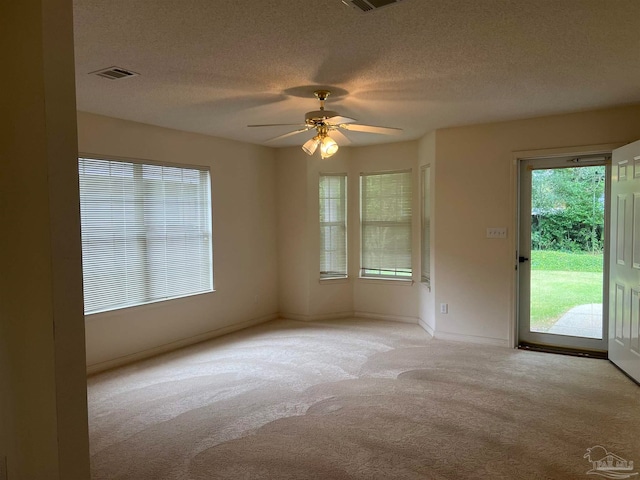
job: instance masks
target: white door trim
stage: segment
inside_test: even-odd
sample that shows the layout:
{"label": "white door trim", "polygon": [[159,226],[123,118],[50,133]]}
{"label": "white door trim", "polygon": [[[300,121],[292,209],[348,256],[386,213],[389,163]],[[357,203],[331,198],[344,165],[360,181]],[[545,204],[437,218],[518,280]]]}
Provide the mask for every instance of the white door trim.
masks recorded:
{"label": "white door trim", "polygon": [[563,147],[529,150],[513,151],[510,169],[511,178],[510,193],[511,216],[512,220],[511,231],[517,233],[510,238],[514,264],[514,270],[511,283],[510,302],[511,317],[509,329],[509,345],[513,348],[518,348],[518,289],[517,254],[520,239],[518,230],[519,220],[519,161],[541,158],[561,157],[571,155],[581,155],[604,154],[610,155],[613,150],[627,144],[623,141],[615,143],[590,145],[583,146]]}

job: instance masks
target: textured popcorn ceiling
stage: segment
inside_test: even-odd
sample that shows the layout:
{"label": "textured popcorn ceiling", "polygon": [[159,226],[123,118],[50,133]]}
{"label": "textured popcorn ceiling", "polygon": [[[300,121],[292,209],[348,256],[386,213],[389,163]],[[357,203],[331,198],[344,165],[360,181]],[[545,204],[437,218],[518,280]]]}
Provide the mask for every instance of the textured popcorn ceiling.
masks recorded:
{"label": "textured popcorn ceiling", "polygon": [[[319,108],[312,92],[320,86],[335,90],[326,107],[366,124],[404,128],[402,136],[386,136],[348,132],[348,137],[357,145],[414,139],[436,128],[640,103],[640,0],[412,0],[364,14],[342,4],[340,0],[74,0],[77,104],[79,110],[177,129],[260,144],[291,129],[285,127],[247,128],[248,123],[302,123],[305,112]],[[137,72],[140,76],[115,81],[88,74],[113,65]],[[306,133],[268,144],[278,146],[302,144],[312,133]]]}

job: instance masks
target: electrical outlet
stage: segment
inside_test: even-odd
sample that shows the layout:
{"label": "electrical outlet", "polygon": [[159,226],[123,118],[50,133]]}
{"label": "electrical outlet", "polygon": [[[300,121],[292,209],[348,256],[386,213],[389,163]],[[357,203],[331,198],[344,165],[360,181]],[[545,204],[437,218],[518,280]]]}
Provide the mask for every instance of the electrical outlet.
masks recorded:
{"label": "electrical outlet", "polygon": [[440,306],[440,313],[443,314],[448,314],[448,304],[446,303],[441,303]]}
{"label": "electrical outlet", "polygon": [[486,229],[486,238],[507,238],[507,231],[506,227],[490,227]]}

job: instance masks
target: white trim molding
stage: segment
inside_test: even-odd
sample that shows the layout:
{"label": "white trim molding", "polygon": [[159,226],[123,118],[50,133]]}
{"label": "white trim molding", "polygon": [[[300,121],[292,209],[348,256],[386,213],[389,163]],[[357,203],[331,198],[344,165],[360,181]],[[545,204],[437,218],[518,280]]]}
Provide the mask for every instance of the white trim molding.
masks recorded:
{"label": "white trim molding", "polygon": [[511,348],[509,343],[509,339],[503,339],[470,335],[452,333],[442,332],[435,332],[434,338],[440,340],[470,343]]}
{"label": "white trim molding", "polygon": [[353,311],[348,311],[344,312],[339,312],[323,314],[317,314],[311,315],[301,314],[285,313],[281,312],[279,318],[291,320],[302,321],[306,322],[317,321],[336,320],[340,319],[351,318],[355,316]]}
{"label": "white trim molding", "polygon": [[426,321],[419,317],[418,322],[418,323],[430,336],[435,338],[435,329],[429,325]]}
{"label": "white trim molding", "polygon": [[[512,158],[510,169],[511,180],[510,185],[511,226],[516,235],[511,235],[510,242],[511,250],[516,253],[519,249],[519,206],[520,202],[519,181],[520,163],[525,160],[544,159],[556,157],[604,154],[610,154],[612,150],[624,146],[625,142],[602,144],[574,146],[540,149],[511,151]],[[509,316],[510,319],[507,344],[511,348],[517,348],[519,343],[518,319],[519,313],[519,283],[518,272],[516,268],[511,279]]]}
{"label": "white trim molding", "polygon": [[356,311],[352,313],[354,317],[359,318],[379,320],[398,322],[402,323],[415,324],[419,323],[418,317],[403,316],[384,314],[373,313],[369,312]]}

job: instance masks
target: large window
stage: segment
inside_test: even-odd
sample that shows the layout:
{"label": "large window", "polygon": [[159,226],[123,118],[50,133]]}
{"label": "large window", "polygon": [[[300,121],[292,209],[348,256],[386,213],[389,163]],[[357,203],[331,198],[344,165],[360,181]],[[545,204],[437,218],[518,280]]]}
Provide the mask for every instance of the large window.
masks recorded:
{"label": "large window", "polygon": [[326,278],[347,277],[347,235],[346,184],[347,176],[343,174],[320,175],[319,186],[320,238],[320,278]]}
{"label": "large window", "polygon": [[361,277],[410,279],[412,275],[411,254],[412,188],[412,178],[411,171],[400,172],[361,174]]}
{"label": "large window", "polygon": [[210,176],[207,169],[154,165],[122,161],[79,158],[79,169],[83,267],[85,314],[128,307],[188,295],[212,291],[213,282],[211,224]]}
{"label": "large window", "polygon": [[430,286],[431,272],[431,265],[430,260],[431,248],[430,243],[431,221],[430,188],[430,166],[424,166],[421,168],[422,198],[422,223],[421,254],[422,259],[421,266],[421,281]]}

